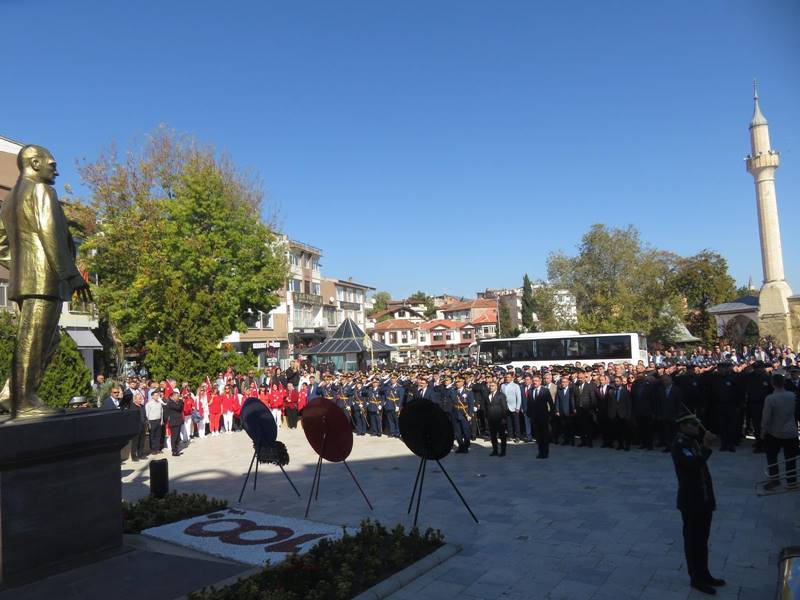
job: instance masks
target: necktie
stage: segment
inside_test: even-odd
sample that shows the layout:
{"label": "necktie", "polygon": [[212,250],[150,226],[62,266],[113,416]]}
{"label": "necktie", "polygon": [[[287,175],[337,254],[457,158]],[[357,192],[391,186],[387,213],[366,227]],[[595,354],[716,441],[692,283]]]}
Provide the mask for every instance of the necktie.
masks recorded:
{"label": "necktie", "polygon": [[616,394],[616,401],[619,402],[620,393],[620,389],[618,388],[617,387]]}

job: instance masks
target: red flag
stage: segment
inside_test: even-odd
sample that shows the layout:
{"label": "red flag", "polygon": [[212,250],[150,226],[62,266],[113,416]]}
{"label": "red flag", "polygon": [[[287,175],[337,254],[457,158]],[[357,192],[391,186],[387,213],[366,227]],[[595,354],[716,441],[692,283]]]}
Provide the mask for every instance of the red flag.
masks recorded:
{"label": "red flag", "polygon": [[207,389],[207,394],[209,395],[211,394],[212,386],[210,379],[208,375],[206,375],[205,380],[205,385]]}

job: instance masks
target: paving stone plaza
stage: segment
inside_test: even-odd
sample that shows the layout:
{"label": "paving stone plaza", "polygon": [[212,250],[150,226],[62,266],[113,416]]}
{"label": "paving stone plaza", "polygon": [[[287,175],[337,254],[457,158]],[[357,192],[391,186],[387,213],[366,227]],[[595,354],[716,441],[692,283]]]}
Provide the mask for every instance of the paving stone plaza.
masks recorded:
{"label": "paving stone plaza", "polygon": [[[550,460],[535,460],[536,444],[510,444],[506,458],[490,457],[489,443],[478,441],[467,455],[451,455],[442,462],[481,521],[476,526],[435,464],[428,466],[419,520],[420,527],[441,528],[448,542],[460,544],[462,551],[390,597],[394,600],[513,599],[681,600],[708,596],[690,590],[684,564],[680,514],[675,508],[676,478],[669,453],[636,451],[626,452],[597,448],[553,447]],[[774,597],[778,553],[783,546],[800,543],[800,493],[758,498],[752,483],[763,475],[764,455],[750,453],[749,441],[735,454],[715,452],[710,461],[718,502],[710,540],[711,573],[728,581],[716,597],[747,600],[768,599]],[[399,439],[356,437],[349,463],[375,508],[370,512],[342,464],[323,463],[319,500],[311,504],[310,519],[328,523],[355,526],[368,515],[389,526],[413,522],[406,512],[419,462]],[[169,459],[171,489],[225,498],[235,507],[253,448],[244,432],[193,441],[180,457]],[[256,492],[248,485],[241,507],[302,519],[317,457],[300,430],[282,429],[278,436],[287,446],[292,461],[286,469],[304,497],[298,499],[278,468],[270,464],[260,468]],[[132,501],[149,493],[149,473],[146,461],[123,463],[123,497]]]}

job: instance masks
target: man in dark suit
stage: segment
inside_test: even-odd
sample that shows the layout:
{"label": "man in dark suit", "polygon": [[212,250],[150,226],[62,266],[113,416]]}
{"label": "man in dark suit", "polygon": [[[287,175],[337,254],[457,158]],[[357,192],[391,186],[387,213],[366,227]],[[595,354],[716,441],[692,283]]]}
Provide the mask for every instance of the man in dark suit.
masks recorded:
{"label": "man in dark suit", "polygon": [[547,459],[549,456],[550,432],[549,428],[550,418],[554,408],[554,403],[549,389],[542,385],[542,381],[540,375],[534,375],[532,379],[533,387],[528,405],[529,413],[531,414],[538,451],[537,459]]}
{"label": "man in dark suit", "polygon": [[574,445],[574,436],[572,424],[575,412],[574,392],[567,375],[563,375],[560,380],[555,400],[554,413],[555,417],[554,421],[555,429],[553,438],[556,443],[558,441],[559,435],[563,435],[563,440],[560,445]]}
{"label": "man in dark suit", "polygon": [[655,389],[655,396],[656,400],[655,405],[656,418],[659,423],[661,434],[661,440],[665,445],[663,452],[670,452],[675,434],[675,420],[679,414],[684,411],[682,391],[678,386],[674,385],[671,376],[667,375],[663,375],[659,384]]}
{"label": "man in dark suit", "polygon": [[119,410],[121,406],[122,395],[122,391],[118,384],[114,384],[110,390],[110,396],[103,399],[100,408],[104,410]]}
{"label": "man in dark suit", "polygon": [[164,420],[169,424],[171,432],[171,444],[172,456],[180,456],[180,434],[183,423],[183,410],[184,404],[180,397],[180,392],[177,390],[173,390],[166,404],[164,412],[165,416]]}
{"label": "man in dark suit", "polygon": [[430,401],[438,404],[439,396],[438,394],[428,380],[424,375],[419,375],[417,382],[417,388],[413,394],[413,400],[419,400],[421,399]]}
{"label": "man in dark suit", "polygon": [[655,380],[649,375],[640,372],[633,383],[631,391],[631,398],[633,415],[635,419],[640,443],[639,449],[653,450],[653,391],[656,386]]}
{"label": "man in dark suit", "polygon": [[319,386],[316,382],[314,374],[309,377],[309,381],[307,391],[307,401],[309,402],[321,396],[321,391]]}
{"label": "man in dark suit", "polygon": [[582,371],[578,373],[578,381],[573,385],[576,407],[576,426],[577,432],[581,439],[580,446],[585,446],[592,447],[593,443],[592,439],[593,435],[594,419],[594,415],[596,411],[596,387],[592,382],[586,381],[587,377],[585,372]]}
{"label": "man in dark suit", "polygon": [[609,396],[611,392],[611,388],[608,375],[604,373],[599,376],[599,380],[595,393],[596,399],[598,427],[601,433],[602,445],[604,448],[612,446],[613,428],[613,424],[609,416]]}
{"label": "man in dark suit", "polygon": [[[508,414],[508,408],[505,396],[498,388],[496,381],[492,379],[488,383],[489,393],[487,401],[487,419],[493,451],[489,456],[506,456],[507,434],[506,425]],[[500,450],[498,455],[498,437]]]}
{"label": "man in dark suit", "polygon": [[607,415],[610,426],[613,433],[610,437],[615,438],[617,442],[617,450],[630,451],[630,430],[629,425],[632,415],[632,404],[630,394],[621,375],[615,375],[614,380],[614,386],[609,389],[607,401]]}

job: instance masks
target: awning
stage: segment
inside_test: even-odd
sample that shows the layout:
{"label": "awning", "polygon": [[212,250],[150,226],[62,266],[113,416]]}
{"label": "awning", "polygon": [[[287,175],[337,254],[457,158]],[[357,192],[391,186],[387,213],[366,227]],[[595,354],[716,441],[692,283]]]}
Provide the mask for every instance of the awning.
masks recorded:
{"label": "awning", "polygon": [[90,330],[86,329],[77,329],[67,328],[67,332],[69,335],[75,342],[78,348],[82,350],[87,349],[102,349],[102,345]]}

